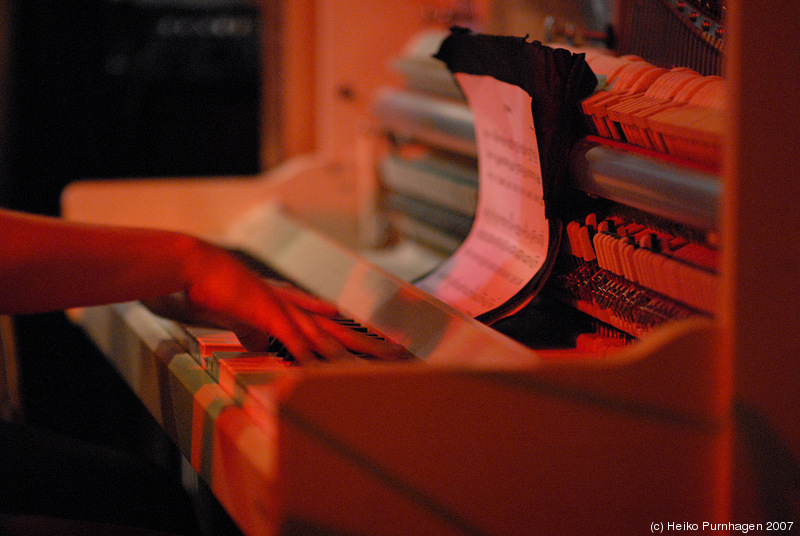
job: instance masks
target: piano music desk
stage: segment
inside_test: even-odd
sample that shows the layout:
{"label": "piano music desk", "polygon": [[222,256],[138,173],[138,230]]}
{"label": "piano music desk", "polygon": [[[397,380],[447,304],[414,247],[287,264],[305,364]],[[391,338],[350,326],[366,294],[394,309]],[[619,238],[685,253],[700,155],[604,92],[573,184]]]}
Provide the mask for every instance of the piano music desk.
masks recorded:
{"label": "piano music desk", "polygon": [[[235,359],[221,359],[219,378],[214,379],[175,337],[177,327],[133,303],[86,309],[73,315],[123,375],[246,534],[349,534],[356,535],[461,534],[506,536],[536,534],[641,534],[651,531],[651,523],[673,521],[728,521],[732,425],[730,421],[731,371],[725,360],[716,360],[717,328],[709,319],[694,319],[666,326],[631,347],[606,356],[576,356],[562,360],[524,346],[451,309],[273,209],[250,210],[270,196],[254,197],[250,192],[271,193],[265,183],[221,180],[182,183],[173,193],[157,191],[165,182],[75,184],[65,197],[66,217],[116,223],[163,226],[225,239],[290,272],[294,280],[337,305],[346,314],[407,346],[420,359],[402,363],[355,363],[310,368],[270,366],[256,374]],[[124,191],[126,210],[99,213],[97,205],[118,197]],[[205,219],[212,201],[225,208]]]}

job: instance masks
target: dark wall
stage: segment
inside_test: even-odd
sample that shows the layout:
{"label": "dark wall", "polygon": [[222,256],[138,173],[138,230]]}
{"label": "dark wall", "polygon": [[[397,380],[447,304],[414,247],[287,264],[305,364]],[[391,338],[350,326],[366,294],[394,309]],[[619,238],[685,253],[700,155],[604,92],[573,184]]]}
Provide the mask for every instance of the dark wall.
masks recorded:
{"label": "dark wall", "polygon": [[48,214],[58,213],[58,198],[64,185],[76,179],[98,177],[167,176],[246,174],[259,172],[259,44],[257,12],[240,2],[183,2],[88,0],[67,3],[54,0],[16,0],[13,5],[12,71],[10,85],[8,173],[0,193],[4,206]]}

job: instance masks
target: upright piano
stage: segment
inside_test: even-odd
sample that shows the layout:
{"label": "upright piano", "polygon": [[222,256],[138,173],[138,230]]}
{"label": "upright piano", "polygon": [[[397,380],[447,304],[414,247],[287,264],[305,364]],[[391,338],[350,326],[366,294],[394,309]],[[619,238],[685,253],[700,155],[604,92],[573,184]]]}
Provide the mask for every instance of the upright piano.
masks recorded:
{"label": "upright piano", "polygon": [[[63,197],[66,218],[174,228],[216,240],[252,263],[336,304],[352,326],[403,344],[414,357],[406,362],[378,363],[367,360],[316,367],[292,367],[280,346],[265,354],[245,353],[231,334],[181,325],[155,316],[138,302],[76,310],[73,315],[133,388],[245,534],[451,534],[455,535],[628,534],[703,529],[731,533],[737,523],[764,523],[759,494],[733,490],[740,477],[734,389],[747,383],[737,378],[731,340],[728,257],[707,259],[720,253],[718,241],[741,237],[731,230],[719,175],[728,161],[684,166],[642,150],[628,137],[615,145],[597,137],[581,141],[572,152],[571,186],[590,211],[575,218],[576,240],[568,240],[543,295],[511,321],[489,327],[415,287],[402,261],[353,247],[363,235],[350,224],[372,222],[374,185],[365,165],[348,168],[314,156],[291,160],[262,178],[92,182],[72,184]],[[653,259],[636,268],[620,252],[627,247]],[[700,256],[690,262],[673,253],[685,245]],[[322,203],[310,207],[305,194],[313,187]],[[739,3],[732,3],[732,24],[739,25]],[[568,334],[553,342],[552,331]],[[595,237],[588,246],[581,233]]]}

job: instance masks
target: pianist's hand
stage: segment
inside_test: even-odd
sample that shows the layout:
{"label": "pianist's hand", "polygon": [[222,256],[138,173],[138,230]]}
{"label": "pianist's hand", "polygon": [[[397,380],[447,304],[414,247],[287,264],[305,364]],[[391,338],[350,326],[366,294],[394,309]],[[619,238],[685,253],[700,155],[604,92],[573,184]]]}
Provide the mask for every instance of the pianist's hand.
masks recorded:
{"label": "pianist's hand", "polygon": [[306,364],[355,358],[355,354],[366,354],[382,359],[398,359],[407,356],[405,349],[398,345],[359,333],[335,321],[338,312],[334,306],[288,285],[263,279],[225,252],[202,242],[199,251],[188,264],[189,282],[185,291],[160,298],[145,300],[145,305],[158,314],[188,323],[214,326],[235,332],[243,346],[251,351],[261,351],[266,349],[271,337],[279,339],[299,363]]}
{"label": "pianist's hand", "polygon": [[144,299],[163,314],[197,323],[208,323],[237,332],[246,348],[260,350],[270,334],[280,340],[300,363],[341,359],[354,356],[348,350],[387,359],[400,357],[401,347],[359,334],[335,323],[330,317],[336,312],[330,305],[292,289],[266,282],[226,251],[191,236],[164,230],[86,224],[0,209],[0,314],[26,314]]}

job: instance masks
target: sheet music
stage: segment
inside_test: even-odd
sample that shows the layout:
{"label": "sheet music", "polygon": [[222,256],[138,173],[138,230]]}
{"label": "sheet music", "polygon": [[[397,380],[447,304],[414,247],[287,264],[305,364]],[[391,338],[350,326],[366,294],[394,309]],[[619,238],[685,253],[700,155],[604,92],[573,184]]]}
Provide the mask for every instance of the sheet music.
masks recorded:
{"label": "sheet music", "polygon": [[531,97],[520,87],[500,81],[490,76],[457,73],[456,77],[464,92],[474,115],[479,167],[479,191],[475,220],[468,236],[456,252],[434,271],[417,283],[420,288],[462,311],[475,317],[504,305],[524,288],[543,266],[547,255],[549,235],[548,221],[545,217],[540,157],[531,112]]}

